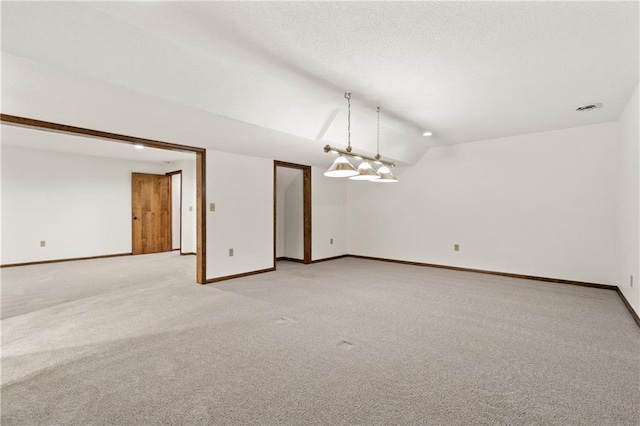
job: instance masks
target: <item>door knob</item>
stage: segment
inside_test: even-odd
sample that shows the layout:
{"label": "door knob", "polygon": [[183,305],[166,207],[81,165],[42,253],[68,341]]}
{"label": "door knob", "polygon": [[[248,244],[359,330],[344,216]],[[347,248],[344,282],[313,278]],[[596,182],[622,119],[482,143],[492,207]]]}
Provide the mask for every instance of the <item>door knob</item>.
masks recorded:
{"label": "door knob", "polygon": [[137,220],[138,219],[136,215],[135,217],[134,215],[133,220]]}

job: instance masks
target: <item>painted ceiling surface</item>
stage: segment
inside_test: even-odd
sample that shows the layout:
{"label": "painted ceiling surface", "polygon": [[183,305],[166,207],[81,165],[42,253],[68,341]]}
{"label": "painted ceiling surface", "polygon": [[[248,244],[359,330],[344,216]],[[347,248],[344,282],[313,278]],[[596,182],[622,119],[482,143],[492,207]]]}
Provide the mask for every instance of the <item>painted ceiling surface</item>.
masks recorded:
{"label": "painted ceiling surface", "polygon": [[[12,88],[24,74],[25,64],[38,69],[39,88],[44,91],[62,75],[84,82],[85,90],[110,89],[163,102],[183,112],[185,123],[196,114],[214,130],[216,137],[200,137],[199,146],[273,158],[273,151],[289,152],[288,160],[324,165],[332,160],[318,149],[326,143],[346,146],[346,91],[353,92],[352,145],[367,155],[376,152],[376,106],[381,106],[381,153],[401,164],[414,164],[430,147],[472,142],[486,139],[586,125],[616,120],[638,82],[638,2],[107,2],[3,2],[2,9],[3,112],[8,113],[20,102]],[[576,106],[601,101],[606,107],[585,113],[575,113]],[[128,101],[122,95],[116,108],[126,107]],[[428,139],[421,135],[426,129],[435,133]]]}

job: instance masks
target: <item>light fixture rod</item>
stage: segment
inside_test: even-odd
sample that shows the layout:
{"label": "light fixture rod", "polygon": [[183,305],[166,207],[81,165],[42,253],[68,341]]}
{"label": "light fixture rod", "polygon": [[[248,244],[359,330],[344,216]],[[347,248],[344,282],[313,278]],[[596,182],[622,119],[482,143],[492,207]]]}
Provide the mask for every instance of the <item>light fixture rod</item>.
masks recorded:
{"label": "light fixture rod", "polygon": [[379,160],[380,158],[379,146],[380,144],[380,108],[378,105],[377,110],[377,152],[375,158]]}
{"label": "light fixture rod", "polygon": [[360,154],[337,148],[332,147],[329,145],[324,146],[324,152],[328,153],[333,152],[343,155],[351,157],[370,161],[376,163],[380,163],[387,166],[392,168],[395,167],[395,163],[391,162]]}
{"label": "light fixture rod", "polygon": [[345,92],[344,96],[346,100],[347,98],[348,104],[348,145],[346,149],[350,153],[352,149],[351,146],[351,139],[350,141],[351,133],[351,101],[350,103],[351,97],[351,92]]}

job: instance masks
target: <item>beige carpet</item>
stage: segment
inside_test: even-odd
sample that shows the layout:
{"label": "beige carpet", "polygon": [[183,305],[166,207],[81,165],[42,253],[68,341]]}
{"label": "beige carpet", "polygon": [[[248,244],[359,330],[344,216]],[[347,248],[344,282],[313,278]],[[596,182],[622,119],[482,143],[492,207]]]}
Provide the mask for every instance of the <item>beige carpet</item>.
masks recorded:
{"label": "beige carpet", "polygon": [[194,259],[173,253],[2,269],[2,425],[103,424],[431,424],[435,425],[526,424],[640,425],[640,332],[615,292],[604,290],[354,259],[344,259],[310,265],[288,265],[275,272],[204,286],[193,285]]}

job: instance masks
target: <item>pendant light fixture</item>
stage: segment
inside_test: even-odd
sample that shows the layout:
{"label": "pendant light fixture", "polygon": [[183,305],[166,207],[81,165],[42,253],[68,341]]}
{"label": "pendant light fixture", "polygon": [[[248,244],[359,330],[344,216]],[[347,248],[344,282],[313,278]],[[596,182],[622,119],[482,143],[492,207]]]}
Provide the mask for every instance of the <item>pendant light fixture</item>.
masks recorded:
{"label": "pendant light fixture", "polygon": [[379,173],[380,178],[375,180],[375,182],[384,183],[394,183],[398,182],[398,181],[391,172],[391,171],[388,167],[383,165],[377,171],[378,175]]}
{"label": "pendant light fixture", "polygon": [[347,158],[340,154],[336,159],[329,169],[324,173],[324,176],[331,177],[352,177],[359,174],[357,169],[352,165],[350,163]]}
{"label": "pendant light fixture", "polygon": [[[366,159],[363,159],[357,170],[358,171],[358,175],[350,177],[351,180],[365,180],[367,181],[380,179],[380,176]],[[379,113],[380,107],[377,108],[378,114],[378,135],[379,133]],[[380,159],[379,152],[375,159]],[[378,138],[378,146],[379,144],[379,136]]]}
{"label": "pendant light fixture", "polygon": [[[342,153],[339,153],[339,155],[331,166],[324,174],[324,176],[331,177],[351,177],[359,175],[359,171],[354,167]],[[350,102],[351,96],[351,92],[346,92],[344,96],[348,103],[348,145],[346,150],[347,154],[351,152],[351,146],[350,139],[351,133],[350,129],[351,121],[351,106]]]}
{"label": "pendant light fixture", "polygon": [[[398,181],[391,172],[390,168],[386,165],[382,164],[380,168],[376,171],[380,178],[374,180],[375,182],[384,183],[394,183]],[[380,158],[379,148],[380,142],[380,124],[379,126],[380,118],[380,107],[377,107],[377,150],[376,159],[379,160]]]}
{"label": "pendant light fixture", "polygon": [[[348,147],[344,150],[336,148],[326,145],[323,150],[327,153],[331,152],[339,155],[331,166],[324,174],[326,177],[348,177],[353,180],[362,180],[388,183],[391,182],[398,182],[391,172],[391,168],[395,167],[395,163],[384,160],[382,160],[379,152],[380,114],[380,107],[377,107],[377,153],[375,157],[372,157],[352,152],[350,140],[351,132],[351,92],[346,92],[344,96],[348,103]],[[362,161],[357,169],[350,163],[348,157]],[[373,163],[380,166],[376,172]]]}
{"label": "pendant light fixture", "polygon": [[368,160],[363,160],[357,169],[358,174],[349,178],[349,179],[354,180],[375,180],[380,179],[380,176],[371,165]]}

